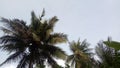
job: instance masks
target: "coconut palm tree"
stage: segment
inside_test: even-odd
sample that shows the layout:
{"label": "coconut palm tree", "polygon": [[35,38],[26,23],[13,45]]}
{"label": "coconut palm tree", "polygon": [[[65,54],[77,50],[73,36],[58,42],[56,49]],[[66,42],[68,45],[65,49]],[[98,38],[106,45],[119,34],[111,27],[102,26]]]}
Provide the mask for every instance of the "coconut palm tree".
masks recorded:
{"label": "coconut palm tree", "polygon": [[0,38],[0,42],[2,45],[0,47],[3,51],[6,51],[12,54],[0,65],[0,66],[6,63],[14,61],[18,61],[18,59],[20,60],[17,66],[17,68],[27,68],[25,67],[33,68],[33,65],[39,64],[40,65],[44,65],[44,62],[46,62],[53,67],[57,65],[56,61],[53,59],[56,58],[65,59],[66,57],[66,56],[65,52],[58,47],[54,45],[57,44],[62,43],[67,41],[67,36],[65,34],[61,33],[55,33],[54,31],[54,27],[56,23],[58,20],[56,16],[55,16],[48,20],[44,20],[42,19],[45,14],[45,11],[43,11],[42,15],[38,18],[33,11],[31,14],[31,16],[32,16],[30,25],[26,25],[26,22],[22,20],[17,19],[9,20],[11,19],[1,18],[1,22],[4,22],[5,26],[3,27],[1,27],[1,29],[5,34],[1,37]]}
{"label": "coconut palm tree", "polygon": [[90,48],[88,48],[89,44],[84,40],[85,41],[81,42],[79,40],[76,42],[74,41],[69,43],[70,47],[70,49],[73,53],[73,54],[68,56],[66,61],[69,65],[70,62],[72,64],[70,66],[74,68],[90,68],[90,58],[93,53],[92,53]]}
{"label": "coconut palm tree", "polygon": [[116,68],[120,67],[120,53],[115,51],[116,50],[112,48],[108,46],[107,46],[102,42],[103,43],[98,43],[98,45],[95,49],[96,53],[100,60],[97,62],[98,68]]}

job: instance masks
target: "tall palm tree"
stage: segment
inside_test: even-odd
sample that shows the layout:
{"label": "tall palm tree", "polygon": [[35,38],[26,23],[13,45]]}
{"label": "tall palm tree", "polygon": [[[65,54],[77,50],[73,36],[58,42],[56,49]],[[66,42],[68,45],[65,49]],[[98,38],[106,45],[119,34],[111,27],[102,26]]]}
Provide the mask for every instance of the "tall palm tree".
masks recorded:
{"label": "tall palm tree", "polygon": [[95,49],[97,56],[98,56],[100,60],[97,62],[98,68],[116,68],[120,67],[120,53],[115,51],[116,50],[112,48],[108,46],[107,46],[102,42],[103,43],[98,43],[98,47],[97,45]]}
{"label": "tall palm tree", "polygon": [[84,40],[85,41],[81,42],[79,40],[76,42],[74,41],[69,43],[70,47],[70,50],[74,53],[71,55],[69,55],[66,61],[69,65],[70,62],[72,64],[70,66],[74,68],[90,68],[90,58],[93,53],[92,53],[90,48],[88,48],[89,44]]}
{"label": "tall palm tree", "polygon": [[53,59],[56,58],[65,59],[66,57],[66,56],[65,52],[61,50],[61,49],[54,45],[57,44],[62,43],[67,41],[67,36],[65,34],[61,33],[54,33],[54,27],[56,23],[58,20],[56,16],[55,16],[48,20],[44,20],[42,19],[45,14],[45,12],[44,10],[42,14],[39,18],[37,17],[36,16],[34,12],[31,13],[32,18],[31,19],[31,23],[30,25],[26,25],[26,22],[22,20],[17,19],[9,20],[11,19],[1,18],[1,22],[4,22],[5,26],[3,27],[1,27],[1,29],[5,34],[1,37],[0,38],[0,42],[2,45],[0,48],[1,49],[10,53],[12,53],[0,66],[8,62],[16,61],[20,60],[17,66],[17,68],[27,68],[25,67],[33,68],[33,65],[37,64],[42,65],[46,62],[53,67],[57,65],[56,61]]}

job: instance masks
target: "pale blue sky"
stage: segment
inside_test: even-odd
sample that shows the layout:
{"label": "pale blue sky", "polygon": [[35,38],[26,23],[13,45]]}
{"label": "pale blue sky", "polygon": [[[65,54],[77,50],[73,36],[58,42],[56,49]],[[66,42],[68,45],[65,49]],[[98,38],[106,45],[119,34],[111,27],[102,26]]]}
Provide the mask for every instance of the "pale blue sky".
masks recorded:
{"label": "pale blue sky", "polygon": [[[30,21],[30,13],[33,9],[37,15],[41,14],[43,8],[45,8],[46,12],[46,16],[44,17],[47,19],[51,18],[51,17],[56,15],[57,16],[59,20],[55,28],[55,32],[63,32],[67,34],[70,41],[75,40],[76,40],[79,38],[83,39],[81,40],[87,39],[87,40],[91,45],[91,47],[94,47],[99,40],[106,40],[108,36],[111,36],[113,39],[114,40],[120,41],[120,4],[120,0],[0,0],[0,16],[7,18],[14,19],[12,18],[17,18],[22,19],[28,22],[29,25]],[[63,50],[67,51],[67,53],[71,53],[68,50],[68,44],[64,44],[60,46],[64,49]],[[0,59],[0,64],[1,62],[6,56],[2,51],[0,57],[1,58],[3,59]]]}

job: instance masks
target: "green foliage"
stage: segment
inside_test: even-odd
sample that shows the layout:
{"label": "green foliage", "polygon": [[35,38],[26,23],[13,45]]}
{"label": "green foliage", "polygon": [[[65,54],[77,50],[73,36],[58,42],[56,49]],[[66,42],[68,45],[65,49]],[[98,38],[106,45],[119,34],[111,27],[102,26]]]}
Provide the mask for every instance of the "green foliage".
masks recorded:
{"label": "green foliage", "polygon": [[87,68],[89,66],[90,62],[91,55],[94,53],[92,53],[90,48],[88,48],[89,44],[84,40],[85,41],[81,42],[79,40],[76,42],[74,41],[69,43],[70,47],[70,49],[73,53],[73,54],[68,56],[66,62],[66,63],[70,64],[68,63],[72,64],[70,66],[74,68]]}
{"label": "green foliage", "polygon": [[[52,67],[53,68],[63,68],[65,67],[59,66],[55,60],[56,59],[62,59],[66,61],[66,65],[65,68],[111,68],[116,68],[120,67],[120,42],[116,41],[113,41],[108,38],[108,40],[98,44],[95,49],[96,53],[100,60],[95,60],[97,59],[92,58],[94,54],[90,51],[93,49],[89,48],[89,44],[88,44],[85,39],[82,43],[79,39],[76,43],[75,41],[69,42],[70,48],[73,54],[69,55],[66,55],[66,54],[63,50],[56,46],[54,45],[58,44],[68,42],[67,35],[63,33],[55,33],[54,31],[54,27],[58,20],[59,19],[55,16],[51,18],[48,20],[43,20],[43,18],[45,15],[45,10],[43,10],[42,15],[41,13],[40,17],[37,17],[33,11],[31,13],[31,23],[28,25],[26,25],[26,22],[22,20],[16,19],[12,19],[1,18],[0,22],[1,21],[6,26],[0,27],[0,29],[5,33],[4,35],[0,37],[0,44],[1,44],[0,48],[1,50],[9,52],[10,56],[2,63],[0,65],[1,66],[5,64],[10,62],[14,62],[19,60],[19,62],[16,68],[33,68],[33,65],[36,65],[36,68],[45,68],[44,62],[45,63],[46,63]],[[67,60],[66,58],[67,56]]]}
{"label": "green foliage", "polygon": [[104,41],[104,45],[105,44],[110,47],[114,48],[116,50],[120,50],[120,42],[115,41],[111,41],[107,40],[109,41]]}
{"label": "green foliage", "polygon": [[12,20],[4,18],[1,18],[1,22],[4,22],[5,26],[3,27],[1,27],[1,29],[5,34],[1,37],[0,38],[0,42],[2,45],[0,48],[1,49],[10,53],[12,52],[13,54],[8,57],[0,66],[8,62],[15,61],[21,60],[20,61],[18,65],[17,68],[27,68],[25,67],[33,68],[33,66],[34,64],[39,65],[44,67],[44,61],[53,67],[58,65],[54,59],[55,58],[64,59],[66,58],[66,54],[63,50],[56,46],[55,45],[55,44],[62,43],[67,41],[67,37],[66,34],[60,33],[54,33],[54,29],[53,31],[55,25],[58,20],[56,16],[55,16],[48,20],[43,20],[42,18],[44,17],[45,13],[44,9],[40,17],[38,18],[33,11],[31,14],[31,21],[30,25],[26,25],[26,22],[23,21],[18,19],[14,19]]}
{"label": "green foliage", "polygon": [[98,67],[101,68],[115,68],[120,67],[120,53],[112,48],[108,47],[110,46],[105,46],[104,43],[99,43],[95,50],[96,50],[96,53],[100,59],[99,63],[98,61],[97,63]]}

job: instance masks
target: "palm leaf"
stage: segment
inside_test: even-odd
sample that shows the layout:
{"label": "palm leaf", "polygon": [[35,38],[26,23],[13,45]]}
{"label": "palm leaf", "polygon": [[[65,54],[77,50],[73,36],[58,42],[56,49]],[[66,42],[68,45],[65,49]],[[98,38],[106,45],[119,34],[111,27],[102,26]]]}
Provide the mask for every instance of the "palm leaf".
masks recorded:
{"label": "palm leaf", "polygon": [[66,54],[62,49],[57,49],[54,54],[55,59],[56,58],[59,58],[65,60],[67,55]]}
{"label": "palm leaf", "polygon": [[1,66],[6,63],[12,61],[16,61],[20,58],[22,57],[22,52],[18,51],[20,52],[16,52],[8,57],[4,62],[0,64],[0,66]]}
{"label": "palm leaf", "polygon": [[56,58],[65,59],[67,55],[66,54],[63,50],[58,47],[51,45],[43,45],[39,47],[42,48],[43,51],[47,53],[52,55],[52,56]]}
{"label": "palm leaf", "polygon": [[116,50],[120,50],[120,42],[114,41],[104,41],[103,43],[108,46],[114,48]]}
{"label": "palm leaf", "polygon": [[36,17],[35,13],[32,11],[31,14],[31,21],[30,28],[34,31],[38,30],[39,29],[41,24],[40,20]]}
{"label": "palm leaf", "polygon": [[71,62],[74,58],[74,55],[69,55],[67,58],[66,63],[70,63],[70,60]]}
{"label": "palm leaf", "polygon": [[27,57],[25,54],[22,59],[20,61],[16,68],[25,68],[27,66],[25,65],[29,65],[28,64],[27,60],[28,62]]}
{"label": "palm leaf", "polygon": [[50,44],[54,44],[66,42],[67,40],[67,35],[66,35],[62,33],[53,33],[55,34],[51,34],[48,40],[50,43]]}
{"label": "palm leaf", "polygon": [[41,18],[45,16],[45,9],[44,8],[40,17],[38,18],[41,20],[43,19]]}
{"label": "palm leaf", "polygon": [[21,20],[16,19],[10,20],[3,18],[0,20],[5,23],[7,28],[1,27],[1,28],[4,32],[8,34],[11,33],[13,35],[25,37],[28,37],[29,35],[30,34],[26,32],[30,32],[26,30],[28,30],[28,27],[27,27],[25,22]]}
{"label": "palm leaf", "polygon": [[119,60],[115,60],[116,58],[115,54],[115,50],[109,47],[104,45],[104,43],[98,43],[98,45],[95,50],[96,50],[96,53],[100,59],[99,63],[98,64],[102,67],[109,67],[107,68],[111,67],[115,68],[113,67],[117,68],[114,66],[117,66],[113,64],[120,64],[115,62]]}
{"label": "palm leaf", "polygon": [[52,32],[55,25],[58,20],[56,16],[53,17],[49,20],[47,29],[51,30]]}
{"label": "palm leaf", "polygon": [[1,44],[4,43],[14,42],[15,41],[16,42],[21,40],[17,37],[8,35],[6,35],[1,37],[0,38]]}
{"label": "palm leaf", "polygon": [[16,33],[9,29],[4,27],[0,27],[0,28],[4,33],[9,34],[16,34]]}

